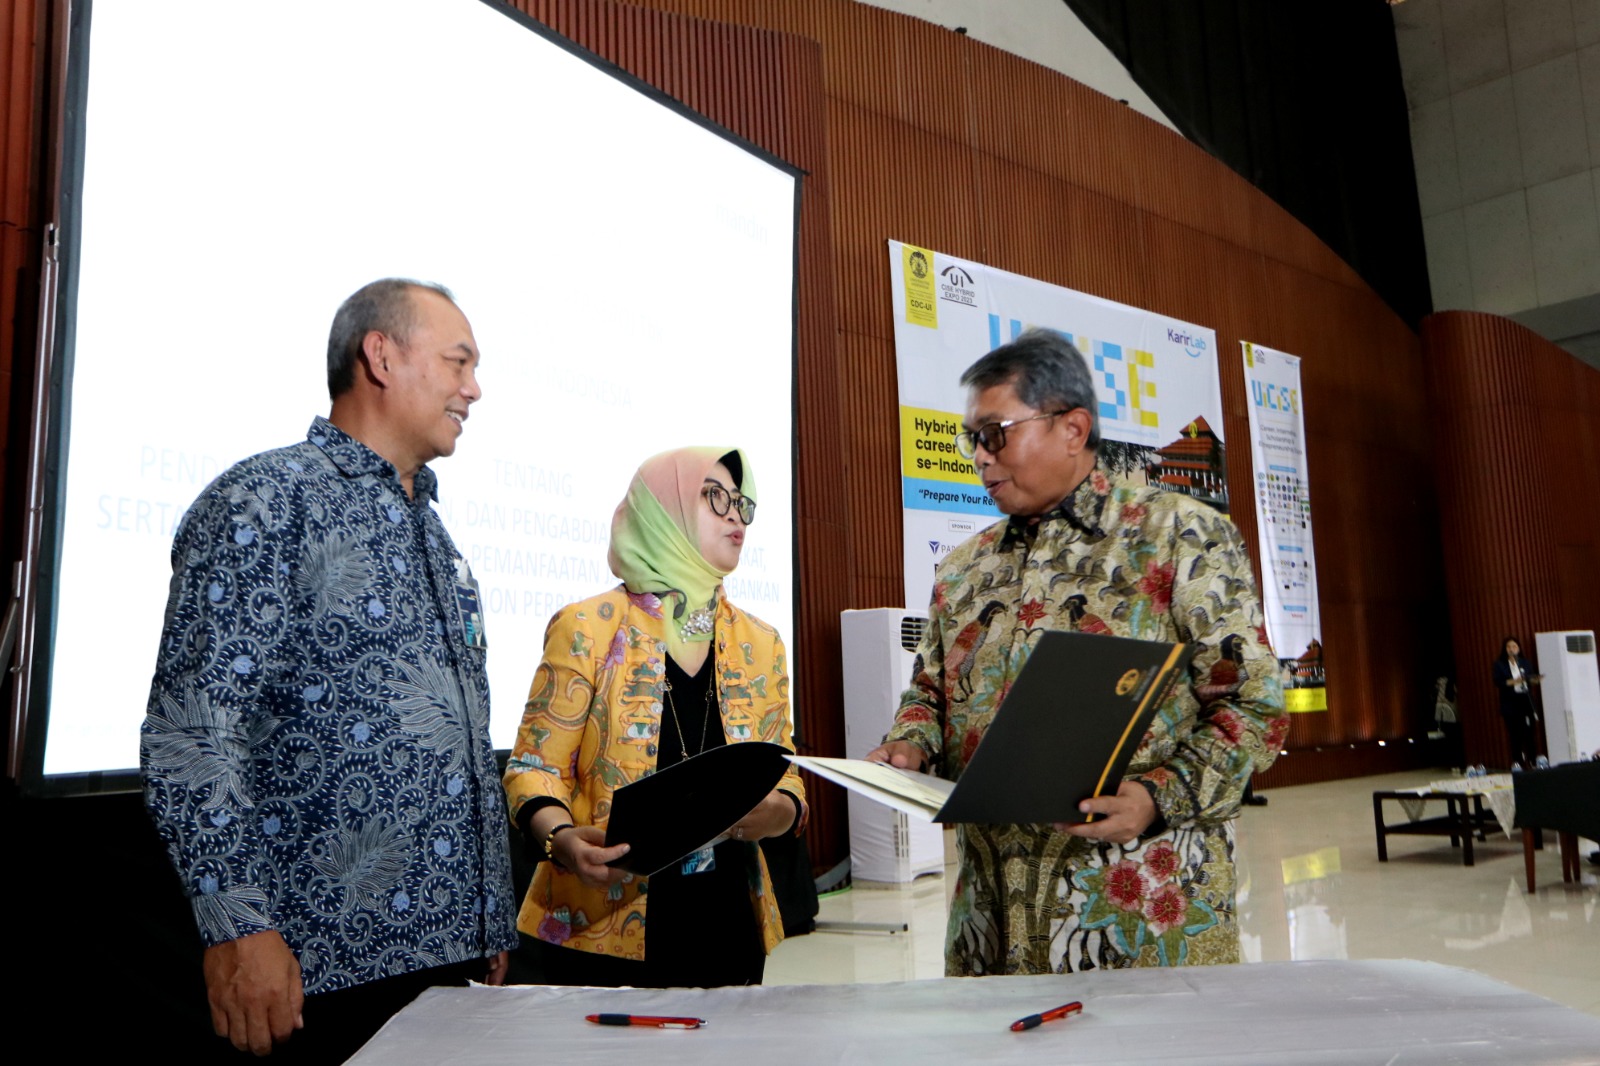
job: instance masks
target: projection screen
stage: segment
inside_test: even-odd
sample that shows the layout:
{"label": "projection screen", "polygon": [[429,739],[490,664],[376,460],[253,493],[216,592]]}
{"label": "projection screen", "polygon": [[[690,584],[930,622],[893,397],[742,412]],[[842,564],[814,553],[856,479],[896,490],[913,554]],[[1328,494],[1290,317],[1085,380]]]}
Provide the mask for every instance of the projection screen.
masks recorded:
{"label": "projection screen", "polygon": [[510,746],[552,611],[615,584],[604,559],[610,518],[640,460],[680,443],[737,444],[749,450],[761,509],[729,591],[735,601],[791,635],[794,593],[792,491],[796,174],[501,7],[479,0],[324,0],[238,5],[205,0],[101,1],[90,12],[78,145],[66,169],[82,198],[64,212],[61,383],[55,409],[53,518],[42,559],[33,715],[48,698],[44,776],[114,773],[134,767],[170,573],[171,536],[186,507],[211,479],[243,456],[303,439],[312,416],[328,411],[324,357],[328,325],[341,300],[368,280],[397,274],[450,285],[477,333],[482,393],[454,456],[438,462],[440,514],[480,581],[486,606],[495,746]]}

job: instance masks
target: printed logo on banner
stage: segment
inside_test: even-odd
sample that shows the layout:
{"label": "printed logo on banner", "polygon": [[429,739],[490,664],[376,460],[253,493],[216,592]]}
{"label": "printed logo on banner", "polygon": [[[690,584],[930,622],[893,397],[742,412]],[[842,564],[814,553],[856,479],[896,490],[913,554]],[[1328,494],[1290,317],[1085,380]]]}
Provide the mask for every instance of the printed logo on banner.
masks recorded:
{"label": "printed logo on banner", "polygon": [[933,253],[904,244],[902,248],[902,261],[905,295],[905,315],[907,323],[937,329],[937,300],[933,271]]}
{"label": "printed logo on banner", "polygon": [[[1154,356],[1151,352],[1129,348],[1052,327],[1045,327],[1054,329],[1073,344],[1089,361],[1094,382],[1101,397],[1098,414],[1101,420],[1152,432],[1160,429],[1159,412],[1150,404],[1158,395]],[[989,316],[991,348],[1002,344],[1002,319],[992,312]],[[1021,320],[1009,319],[1009,340],[1016,340],[1025,329]],[[1203,338],[1188,338],[1199,342],[1201,352],[1206,347]]]}
{"label": "printed logo on banner", "polygon": [[977,295],[973,278],[966,269],[953,263],[940,271],[939,287],[940,299],[975,308]]}
{"label": "printed logo on banner", "polygon": [[1103,419],[1159,430],[1159,413],[1145,405],[1156,398],[1157,390],[1154,372],[1154,357],[1152,353],[1084,337],[1074,337],[1074,342],[1089,359],[1101,397],[1099,415]]}
{"label": "printed logo on banner", "polygon": [[1188,333],[1168,327],[1166,331],[1168,341],[1180,346],[1190,358],[1198,359],[1208,351],[1208,343],[1204,337],[1195,337]]}
{"label": "printed logo on banner", "polygon": [[1252,398],[1255,406],[1285,413],[1299,414],[1299,399],[1298,390],[1279,384],[1263,381],[1257,377],[1251,381]]}

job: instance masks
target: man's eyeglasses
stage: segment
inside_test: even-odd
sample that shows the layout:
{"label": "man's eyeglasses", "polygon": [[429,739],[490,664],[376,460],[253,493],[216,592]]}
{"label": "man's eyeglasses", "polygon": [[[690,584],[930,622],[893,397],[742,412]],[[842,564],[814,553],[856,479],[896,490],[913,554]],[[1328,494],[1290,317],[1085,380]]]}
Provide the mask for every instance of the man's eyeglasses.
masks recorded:
{"label": "man's eyeglasses", "polygon": [[988,423],[975,430],[959,432],[954,436],[954,443],[959,455],[969,460],[975,458],[977,449],[980,445],[992,455],[997,454],[1006,446],[1006,429],[1024,423],[1058,416],[1067,413],[1072,409],[1063,409],[1053,412],[1048,412],[1028,417]]}
{"label": "man's eyeglasses", "polygon": [[714,514],[720,517],[728,516],[731,507],[735,509],[742,523],[747,526],[752,523],[756,510],[756,502],[752,499],[736,492],[732,492],[718,483],[709,483],[702,488],[702,495],[706,497]]}

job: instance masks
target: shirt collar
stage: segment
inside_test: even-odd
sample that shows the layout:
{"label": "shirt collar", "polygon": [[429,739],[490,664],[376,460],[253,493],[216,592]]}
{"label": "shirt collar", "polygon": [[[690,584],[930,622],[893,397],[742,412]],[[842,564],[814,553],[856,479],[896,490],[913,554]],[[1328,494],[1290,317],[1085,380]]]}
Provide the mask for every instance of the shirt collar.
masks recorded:
{"label": "shirt collar", "polygon": [[[394,466],[364,444],[335,426],[324,417],[318,416],[314,420],[307,434],[308,441],[321,449],[340,471],[350,477],[374,475],[387,480],[397,480],[397,472]],[[427,499],[437,502],[437,480],[431,469],[425,465],[418,470],[413,483],[414,499]]]}
{"label": "shirt collar", "polygon": [[998,550],[1005,551],[1021,542],[1031,545],[1039,527],[1050,521],[1060,519],[1091,537],[1099,538],[1106,536],[1100,521],[1112,488],[1111,481],[1102,468],[1097,455],[1095,466],[1075,489],[1056,506],[1040,516],[1013,516],[1009,521]]}

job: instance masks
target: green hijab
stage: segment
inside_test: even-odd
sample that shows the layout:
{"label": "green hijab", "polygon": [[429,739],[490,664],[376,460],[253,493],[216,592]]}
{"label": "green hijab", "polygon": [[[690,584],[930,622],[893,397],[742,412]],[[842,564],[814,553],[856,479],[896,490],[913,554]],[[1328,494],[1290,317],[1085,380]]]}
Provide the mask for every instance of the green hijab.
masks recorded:
{"label": "green hijab", "polygon": [[742,450],[724,447],[695,447],[672,450],[652,457],[641,464],[613,518],[608,559],[611,568],[631,593],[654,593],[672,606],[667,618],[667,649],[678,659],[689,644],[710,641],[717,589],[727,573],[704,560],[698,548],[702,487],[713,466],[720,461],[729,466],[741,494],[755,500],[755,486],[751,466]]}

